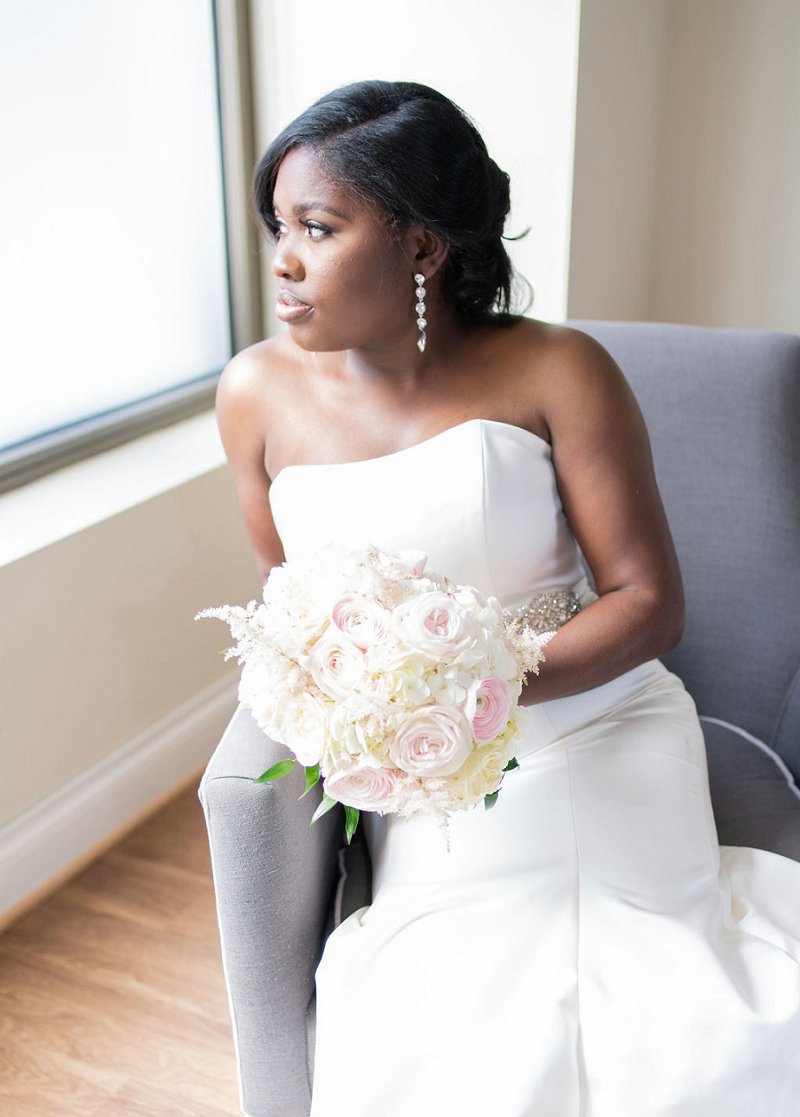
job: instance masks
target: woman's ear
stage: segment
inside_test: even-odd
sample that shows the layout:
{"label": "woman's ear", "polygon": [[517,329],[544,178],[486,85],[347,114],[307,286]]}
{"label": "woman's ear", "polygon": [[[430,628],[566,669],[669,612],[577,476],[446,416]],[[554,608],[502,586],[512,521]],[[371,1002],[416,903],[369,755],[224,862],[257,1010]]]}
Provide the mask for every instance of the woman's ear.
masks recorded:
{"label": "woman's ear", "polygon": [[419,222],[415,222],[407,229],[404,237],[406,254],[415,271],[422,272],[428,281],[440,270],[446,261],[449,253],[449,245],[445,239],[438,234],[428,229]]}

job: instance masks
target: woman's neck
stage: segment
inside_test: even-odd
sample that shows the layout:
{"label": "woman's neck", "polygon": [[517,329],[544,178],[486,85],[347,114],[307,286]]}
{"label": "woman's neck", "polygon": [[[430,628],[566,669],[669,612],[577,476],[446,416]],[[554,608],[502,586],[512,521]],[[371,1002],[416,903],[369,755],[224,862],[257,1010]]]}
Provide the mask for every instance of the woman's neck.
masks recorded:
{"label": "woman's neck", "polygon": [[441,311],[437,309],[433,329],[428,327],[426,348],[421,353],[417,346],[418,331],[414,328],[382,345],[350,349],[341,354],[343,374],[349,379],[411,393],[434,374],[439,373],[451,362],[458,359],[458,355],[472,327],[452,311]]}

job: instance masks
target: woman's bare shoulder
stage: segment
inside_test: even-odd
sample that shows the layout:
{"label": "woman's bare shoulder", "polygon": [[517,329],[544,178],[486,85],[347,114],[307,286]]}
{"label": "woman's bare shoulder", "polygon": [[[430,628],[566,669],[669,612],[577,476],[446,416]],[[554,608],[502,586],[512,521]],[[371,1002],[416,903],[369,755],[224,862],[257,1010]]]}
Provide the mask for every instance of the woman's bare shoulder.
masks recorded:
{"label": "woman's bare shoulder", "polygon": [[584,410],[599,400],[612,401],[628,396],[630,392],[622,372],[610,353],[593,337],[574,327],[530,318],[520,318],[499,335],[500,344],[492,353],[492,379],[497,384],[503,383],[519,414],[525,416],[526,425],[552,429],[569,422],[577,409]]}
{"label": "woman's bare shoulder", "polygon": [[515,365],[521,369],[525,375],[540,371],[551,376],[558,374],[565,378],[600,375],[611,369],[618,369],[610,353],[592,336],[574,327],[530,318],[519,318],[508,330],[509,347],[515,358]]}
{"label": "woman's bare shoulder", "polygon": [[239,351],[224,368],[218,383],[215,404],[217,417],[223,439],[227,431],[229,438],[246,437],[263,445],[273,440],[273,432],[280,431],[285,425],[286,416],[295,412],[304,390],[303,383],[307,371],[298,351],[289,338],[279,335],[258,342]]}
{"label": "woman's bare shoulder", "polygon": [[291,373],[296,362],[296,349],[285,336],[276,336],[259,341],[237,352],[224,367],[219,382],[219,393],[228,396],[240,396],[250,397],[267,392],[279,384]]}
{"label": "woman's bare shoulder", "polygon": [[568,418],[576,407],[586,408],[601,399],[612,402],[630,398],[631,391],[621,369],[607,349],[592,336],[574,327],[532,319],[524,319],[512,328],[510,339],[514,358],[513,365],[518,371],[518,392],[533,403],[550,425],[553,419]]}
{"label": "woman's bare shoulder", "polygon": [[248,346],[232,357],[221,373],[217,387],[216,407],[219,432],[231,466],[235,469],[242,463],[247,468],[264,469],[265,448],[274,441],[273,432],[284,427],[283,419],[296,393],[299,367],[295,346],[285,336],[277,336]]}

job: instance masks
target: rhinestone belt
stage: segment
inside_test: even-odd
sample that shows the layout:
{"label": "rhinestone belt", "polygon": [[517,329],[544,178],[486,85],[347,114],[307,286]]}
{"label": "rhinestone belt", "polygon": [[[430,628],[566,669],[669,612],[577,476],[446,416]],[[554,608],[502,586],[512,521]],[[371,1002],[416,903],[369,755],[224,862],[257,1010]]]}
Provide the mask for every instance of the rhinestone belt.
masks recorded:
{"label": "rhinestone belt", "polygon": [[581,607],[579,595],[576,591],[567,588],[538,594],[525,604],[517,608],[506,611],[510,619],[535,632],[540,633],[557,630],[580,611]]}

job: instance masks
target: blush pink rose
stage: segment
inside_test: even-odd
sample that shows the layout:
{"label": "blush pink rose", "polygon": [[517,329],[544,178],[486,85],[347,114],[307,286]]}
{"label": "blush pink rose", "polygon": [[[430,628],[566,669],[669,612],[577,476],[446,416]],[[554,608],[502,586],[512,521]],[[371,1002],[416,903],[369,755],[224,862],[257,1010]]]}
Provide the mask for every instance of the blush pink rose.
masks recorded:
{"label": "blush pink rose", "polygon": [[363,650],[375,644],[384,642],[387,638],[389,613],[377,603],[354,594],[348,594],[339,599],[331,610],[331,620],[339,630],[349,636],[353,643]]}
{"label": "blush pink rose", "polygon": [[324,778],[324,788],[327,794],[346,805],[365,810],[378,810],[390,797],[396,786],[395,776],[386,769],[366,767],[355,769],[337,771]]}
{"label": "blush pink rose", "polygon": [[389,755],[396,767],[414,776],[423,777],[448,775],[458,770],[470,754],[472,747],[472,729],[464,714],[458,709],[443,706],[431,705],[419,709],[405,719],[389,746]]}
{"label": "blush pink rose", "polygon": [[504,729],[508,721],[511,701],[509,684],[496,676],[477,680],[469,688],[465,705],[465,711],[472,724],[472,730],[477,741],[482,742],[490,741]]}

